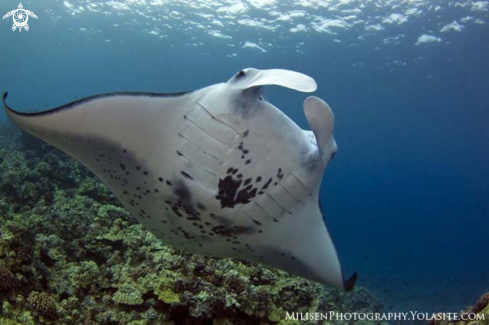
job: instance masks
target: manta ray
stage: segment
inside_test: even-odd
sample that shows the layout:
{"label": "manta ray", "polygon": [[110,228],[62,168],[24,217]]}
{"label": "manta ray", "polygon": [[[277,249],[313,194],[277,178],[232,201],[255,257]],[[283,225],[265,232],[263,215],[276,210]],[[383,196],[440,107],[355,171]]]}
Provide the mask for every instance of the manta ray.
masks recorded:
{"label": "manta ray", "polygon": [[323,172],[338,148],[333,136],[334,118],[331,109],[323,100],[312,96],[305,99],[303,109],[312,131],[305,131],[277,108],[265,100],[262,91],[263,86],[276,85],[303,92],[314,92],[317,87],[315,80],[301,73],[280,69],[261,70],[250,68],[237,72],[229,81],[189,92],[177,93],[144,93],[124,92],[103,94],[78,100],[43,112],[27,113],[13,110],[6,104],[7,92],[3,96],[3,104],[10,119],[22,129],[67,153],[88,168],[105,184],[136,219],[166,244],[187,252],[216,257],[236,258],[258,262],[342,290],[350,291],[356,280],[356,273],[345,281],[337,252],[325,222],[319,199],[319,190]]}

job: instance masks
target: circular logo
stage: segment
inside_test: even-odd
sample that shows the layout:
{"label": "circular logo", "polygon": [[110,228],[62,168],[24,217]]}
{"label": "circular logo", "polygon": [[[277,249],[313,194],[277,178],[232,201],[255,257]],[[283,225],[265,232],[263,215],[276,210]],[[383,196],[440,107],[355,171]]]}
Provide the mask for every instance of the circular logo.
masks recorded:
{"label": "circular logo", "polygon": [[28,15],[26,11],[23,9],[17,9],[13,15],[13,20],[15,25],[20,28],[24,27],[27,23],[28,19]]}

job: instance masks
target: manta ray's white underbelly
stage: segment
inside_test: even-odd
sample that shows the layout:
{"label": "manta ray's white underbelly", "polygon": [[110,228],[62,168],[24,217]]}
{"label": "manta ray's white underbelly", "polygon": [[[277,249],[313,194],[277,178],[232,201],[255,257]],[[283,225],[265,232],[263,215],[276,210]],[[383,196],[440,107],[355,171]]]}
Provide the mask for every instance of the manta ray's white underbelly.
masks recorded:
{"label": "manta ray's white underbelly", "polygon": [[[117,188],[116,195],[136,218],[164,241],[178,248],[216,256],[232,256],[249,258],[256,251],[256,259],[261,258],[257,248],[266,244],[278,223],[287,221],[297,208],[303,206],[314,190],[307,187],[300,170],[281,156],[271,167],[267,163],[273,151],[267,157],[253,151],[254,131],[252,125],[237,126],[215,116],[203,106],[196,105],[182,113],[180,118],[173,116],[171,125],[167,127],[161,140],[165,149],[155,154],[163,157],[139,157],[125,148],[123,142],[115,148],[106,148],[102,151],[113,153],[111,157],[100,157],[93,155],[99,165],[106,165],[100,176],[112,188]],[[165,161],[164,165],[152,163]]]}

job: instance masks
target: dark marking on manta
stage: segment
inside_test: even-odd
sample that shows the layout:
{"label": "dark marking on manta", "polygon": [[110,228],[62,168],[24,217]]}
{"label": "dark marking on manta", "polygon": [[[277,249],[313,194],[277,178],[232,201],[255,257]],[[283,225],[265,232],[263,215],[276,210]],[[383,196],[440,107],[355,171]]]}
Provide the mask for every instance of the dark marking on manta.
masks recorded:
{"label": "dark marking on manta", "polygon": [[218,235],[225,237],[233,237],[237,235],[248,235],[252,234],[256,232],[256,228],[255,227],[247,226],[240,226],[228,227],[221,225],[217,226],[215,226],[211,228],[212,232],[213,232]]}
{"label": "dark marking on manta", "polygon": [[[246,204],[250,202],[252,198],[256,196],[258,189],[253,187],[253,185],[248,185],[253,179],[249,178],[243,183],[243,179],[239,175],[237,179],[233,179],[233,175],[237,173],[238,169],[230,168],[228,171],[232,169],[231,175],[228,174],[224,179],[220,178],[218,186],[218,193],[215,198],[221,202],[221,208],[232,208],[239,204]],[[242,185],[247,187],[241,188]]]}
{"label": "dark marking on manta", "polygon": [[174,186],[173,191],[174,195],[178,197],[179,201],[177,205],[183,209],[186,213],[186,214],[190,216],[192,220],[200,220],[200,213],[196,211],[193,202],[192,196],[190,191],[186,185],[183,181],[177,181]]}
{"label": "dark marking on manta", "polygon": [[191,180],[194,180],[192,176],[191,176],[187,173],[185,171],[181,171],[181,175]]}
{"label": "dark marking on manta", "polygon": [[261,226],[263,224],[258,221],[254,219],[251,220],[257,225]]}
{"label": "dark marking on manta", "polygon": [[262,187],[261,189],[264,190],[268,188],[271,183],[273,179],[271,177]]}
{"label": "dark marking on manta", "polygon": [[206,211],[206,208],[204,204],[200,202],[196,202],[198,203],[196,205],[198,209],[202,211]]}

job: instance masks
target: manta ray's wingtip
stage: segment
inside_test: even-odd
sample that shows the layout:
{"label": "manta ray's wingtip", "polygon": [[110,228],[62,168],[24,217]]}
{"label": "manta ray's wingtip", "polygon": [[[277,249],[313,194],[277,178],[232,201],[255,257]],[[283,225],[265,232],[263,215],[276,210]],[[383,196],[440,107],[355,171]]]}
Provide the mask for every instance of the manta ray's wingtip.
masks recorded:
{"label": "manta ray's wingtip", "polygon": [[2,101],[3,105],[6,110],[11,111],[10,107],[6,104],[6,99],[8,96],[8,92],[4,92],[2,95]]}
{"label": "manta ray's wingtip", "polygon": [[346,280],[344,282],[344,290],[347,291],[347,292],[352,290],[356,282],[357,278],[357,274],[356,272],[352,274],[352,276]]}
{"label": "manta ray's wingtip", "polygon": [[2,96],[2,101],[4,108],[7,113],[7,114],[12,113],[18,114],[18,112],[14,110],[6,103],[6,99],[7,99],[9,93],[8,92],[4,92]]}

